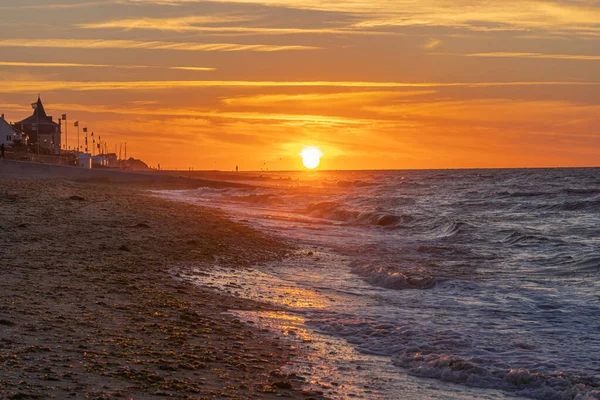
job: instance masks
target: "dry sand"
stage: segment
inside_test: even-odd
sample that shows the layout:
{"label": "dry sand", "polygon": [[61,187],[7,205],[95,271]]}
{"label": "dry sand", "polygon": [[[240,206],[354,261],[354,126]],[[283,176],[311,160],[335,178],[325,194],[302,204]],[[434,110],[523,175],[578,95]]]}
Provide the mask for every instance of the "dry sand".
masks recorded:
{"label": "dry sand", "polygon": [[165,187],[222,186],[222,183],[123,172],[85,171],[76,168],[0,161],[0,358],[0,398],[14,399],[79,398],[101,399],[116,398],[152,399],[157,398],[317,398],[319,394],[298,391],[302,379],[282,373],[280,368],[291,360],[297,350],[278,338],[252,328],[223,313],[230,309],[269,310],[270,306],[206,291],[174,279],[170,272],[175,266],[211,263],[218,256],[222,265],[237,268],[286,256],[288,245],[231,221],[215,210],[171,202],[148,196],[144,187]]}

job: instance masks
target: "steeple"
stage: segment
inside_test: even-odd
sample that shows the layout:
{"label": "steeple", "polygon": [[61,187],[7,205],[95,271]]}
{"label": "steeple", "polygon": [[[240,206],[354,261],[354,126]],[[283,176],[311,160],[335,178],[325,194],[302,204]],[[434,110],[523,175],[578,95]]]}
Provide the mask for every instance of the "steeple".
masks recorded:
{"label": "steeple", "polygon": [[45,119],[46,119],[47,115],[41,100],[40,96],[38,94],[38,99],[36,103],[33,104],[35,104],[35,108],[33,116],[35,117],[41,121]]}

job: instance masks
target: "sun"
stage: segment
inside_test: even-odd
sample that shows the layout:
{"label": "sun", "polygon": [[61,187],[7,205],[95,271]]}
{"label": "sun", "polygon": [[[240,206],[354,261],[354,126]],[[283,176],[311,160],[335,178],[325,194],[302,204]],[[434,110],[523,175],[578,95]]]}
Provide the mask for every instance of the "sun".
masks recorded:
{"label": "sun", "polygon": [[302,157],[302,161],[304,166],[309,169],[314,169],[318,167],[320,163],[320,160],[323,154],[319,148],[314,146],[305,147],[299,155]]}

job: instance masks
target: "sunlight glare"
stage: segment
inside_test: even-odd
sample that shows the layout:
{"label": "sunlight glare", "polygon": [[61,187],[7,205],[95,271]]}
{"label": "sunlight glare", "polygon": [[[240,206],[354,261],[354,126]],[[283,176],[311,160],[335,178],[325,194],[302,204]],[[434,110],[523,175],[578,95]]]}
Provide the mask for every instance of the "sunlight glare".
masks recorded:
{"label": "sunlight glare", "polygon": [[309,147],[305,147],[299,155],[302,157],[302,161],[304,166],[309,169],[314,169],[319,166],[320,162],[320,158],[324,155],[319,148],[314,146]]}

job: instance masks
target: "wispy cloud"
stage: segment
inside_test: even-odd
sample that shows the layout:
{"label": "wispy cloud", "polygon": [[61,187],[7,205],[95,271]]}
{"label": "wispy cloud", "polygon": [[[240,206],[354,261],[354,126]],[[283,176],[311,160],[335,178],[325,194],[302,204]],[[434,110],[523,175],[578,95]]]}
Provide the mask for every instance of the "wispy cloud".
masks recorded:
{"label": "wispy cloud", "polygon": [[78,24],[77,27],[92,29],[98,29],[115,28],[128,30],[139,29],[147,29],[171,31],[186,31],[199,25],[210,25],[252,21],[255,19],[247,16],[218,15],[207,15],[163,18],[140,18],[122,19],[93,23]]}
{"label": "wispy cloud", "polygon": [[587,122],[599,120],[597,116],[600,109],[600,105],[551,100],[530,100],[498,99],[491,99],[456,100],[416,102],[368,107],[370,110],[381,116],[401,116],[421,120],[428,120],[432,124],[444,124],[444,125],[461,123],[472,127],[481,126],[512,126],[516,123],[543,127],[546,121],[551,121],[548,126],[556,130],[560,123],[561,127],[574,126],[584,126]]}
{"label": "wispy cloud", "polygon": [[298,105],[322,108],[323,107],[338,108],[342,106],[355,106],[380,101],[412,96],[420,96],[424,95],[435,94],[436,90],[419,90],[417,91],[363,91],[359,92],[325,93],[289,94],[275,94],[231,97],[223,99],[224,103],[230,106],[257,107],[272,107],[293,106]]}
{"label": "wispy cloud", "polygon": [[428,41],[424,46],[425,49],[430,50],[434,49],[441,45],[442,41],[438,39],[432,39]]}
{"label": "wispy cloud", "polygon": [[98,113],[106,113],[124,115],[133,115],[137,116],[144,115],[178,117],[208,118],[221,119],[269,121],[289,121],[332,124],[337,125],[356,125],[369,124],[371,120],[324,115],[305,115],[278,113],[246,112],[234,112],[172,107],[170,108],[162,108],[118,107],[102,105],[60,104],[53,104],[54,108],[81,112]]}
{"label": "wispy cloud", "polygon": [[101,64],[72,63],[65,63],[43,62],[24,62],[4,61],[0,61],[0,67],[18,67],[51,68],[114,68],[135,69],[152,68],[148,66],[136,65],[123,65]]}
{"label": "wispy cloud", "polygon": [[162,50],[196,51],[213,52],[235,52],[239,51],[260,52],[296,51],[313,50],[319,49],[318,47],[295,45],[288,45],[240,44],[218,43],[167,42],[163,41],[112,40],[98,39],[6,39],[0,41],[0,47],[13,47],[26,48],[30,47],[53,48],[101,49],[139,49]]}
{"label": "wispy cloud", "polygon": [[306,28],[250,26],[202,26],[213,24],[222,24],[234,22],[246,22],[254,19],[245,17],[218,16],[193,16],[162,18],[142,18],[111,20],[102,22],[78,24],[77,27],[88,29],[112,29],[135,30],[150,30],[184,32],[200,32],[214,34],[241,35],[278,35],[301,34],[313,34],[380,35],[391,34],[386,32],[347,27],[343,28]]}
{"label": "wispy cloud", "polygon": [[466,57],[478,57],[501,58],[522,58],[545,59],[572,60],[600,61],[600,56],[596,55],[587,55],[565,54],[557,54],[535,53],[504,52],[488,52],[486,53],[473,53],[463,55]]}
{"label": "wispy cloud", "polygon": [[103,1],[88,1],[77,3],[63,3],[29,4],[23,4],[7,6],[0,6],[0,9],[45,9],[45,10],[52,9],[73,9],[88,8],[93,7],[104,6],[112,4],[123,3],[119,0],[105,0]]}
{"label": "wispy cloud", "polygon": [[[114,67],[116,66],[105,64],[92,64],[70,63],[62,63],[40,62],[18,62],[0,61],[0,66],[17,67],[65,67],[69,68],[74,67],[90,67],[94,68],[105,67]],[[136,68],[138,67],[131,66],[128,68]]]}
{"label": "wispy cloud", "polygon": [[233,87],[242,88],[246,87],[257,88],[282,87],[307,87],[372,88],[440,88],[463,87],[480,88],[530,86],[600,86],[600,81],[537,81],[477,82],[434,82],[424,83],[402,82],[375,82],[353,81],[223,81],[200,80],[180,81],[91,81],[87,82],[79,81],[45,81],[25,80],[19,81],[12,80],[8,81],[0,81],[0,93],[38,93],[42,91],[53,91],[57,90],[70,91],[102,91],[131,90],[135,91],[144,90],[157,90],[185,88],[222,87]]}
{"label": "wispy cloud", "polygon": [[208,67],[203,67],[183,66],[177,66],[175,67],[169,67],[169,69],[176,70],[196,71],[203,71],[207,72],[212,71],[216,71],[216,68]]}
{"label": "wispy cloud", "polygon": [[108,68],[131,69],[164,69],[175,70],[198,71],[209,72],[218,70],[216,68],[210,67],[188,66],[174,66],[170,67],[137,65],[123,65],[101,64],[71,63],[40,62],[28,62],[6,61],[0,61],[0,67],[41,68]]}

